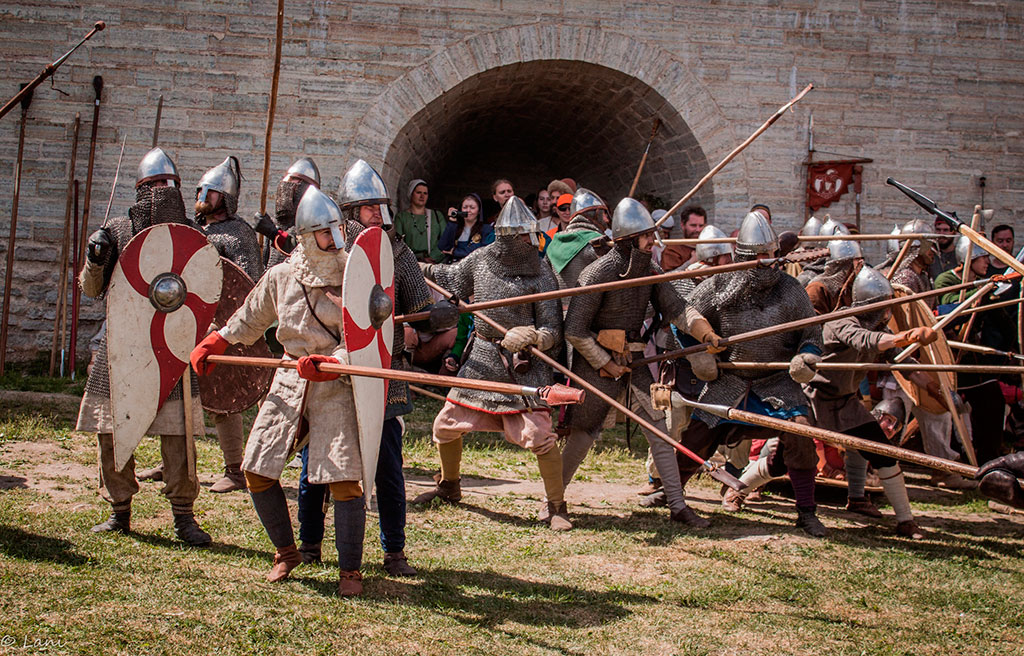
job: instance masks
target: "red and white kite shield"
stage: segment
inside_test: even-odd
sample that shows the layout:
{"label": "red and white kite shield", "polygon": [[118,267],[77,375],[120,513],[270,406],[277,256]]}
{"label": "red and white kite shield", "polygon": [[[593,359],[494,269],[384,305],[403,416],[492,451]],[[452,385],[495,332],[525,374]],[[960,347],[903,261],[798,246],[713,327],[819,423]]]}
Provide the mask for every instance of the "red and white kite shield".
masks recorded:
{"label": "red and white kite shield", "polygon": [[222,272],[219,254],[201,232],[185,225],[168,223],[149,227],[133,237],[119,257],[111,278],[107,299],[108,358],[115,465],[120,470],[125,466],[168,396],[186,369],[191,351],[205,335],[217,308],[222,286]]}
{"label": "red and white kite shield", "polygon": [[[370,227],[359,234],[349,253],[343,281],[343,327],[346,346],[351,364],[379,368],[390,368],[395,331],[393,314],[394,292],[394,260],[389,238],[380,228]],[[388,380],[351,376],[359,433],[365,502],[369,505],[373,490],[386,405]]]}

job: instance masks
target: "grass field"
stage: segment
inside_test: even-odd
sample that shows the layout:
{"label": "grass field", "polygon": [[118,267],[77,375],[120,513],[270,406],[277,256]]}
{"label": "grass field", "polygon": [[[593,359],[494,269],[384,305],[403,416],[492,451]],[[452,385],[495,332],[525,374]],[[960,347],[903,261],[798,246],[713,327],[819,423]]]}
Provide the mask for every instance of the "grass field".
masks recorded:
{"label": "grass field", "polygon": [[[556,535],[533,521],[542,489],[532,455],[488,436],[467,440],[464,467],[465,506],[410,509],[407,553],[422,575],[413,579],[389,579],[381,568],[374,513],[367,526],[364,597],[337,599],[333,543],[325,546],[325,565],[296,568],[293,579],[275,586],[262,581],[273,551],[245,493],[201,494],[196,507],[200,522],[214,537],[212,549],[189,549],[173,540],[169,507],[155,483],[145,483],[134,504],[133,536],[93,534],[88,529],[109,511],[97,492],[94,437],[71,432],[75,406],[39,394],[0,405],[0,653],[169,654],[622,654],[1024,654],[1024,520],[990,513],[977,495],[912,488],[911,497],[930,538],[916,543],[894,537],[892,514],[875,524],[836,508],[840,496],[820,495],[831,538],[814,541],[793,528],[793,504],[778,493],[734,517],[718,511],[716,489],[704,480],[693,485],[694,506],[715,522],[709,531],[697,532],[669,523],[666,510],[640,510],[633,491],[644,481],[642,436],[627,450],[621,429],[603,438],[568,493],[576,529]],[[427,435],[437,405],[430,402],[408,418],[406,465],[410,496],[426,487],[438,461]],[[199,466],[204,487],[214,481],[222,465],[214,437],[199,442]],[[137,454],[141,467],[156,463],[158,442],[147,437]],[[294,508],[297,470],[286,470],[284,483]]]}

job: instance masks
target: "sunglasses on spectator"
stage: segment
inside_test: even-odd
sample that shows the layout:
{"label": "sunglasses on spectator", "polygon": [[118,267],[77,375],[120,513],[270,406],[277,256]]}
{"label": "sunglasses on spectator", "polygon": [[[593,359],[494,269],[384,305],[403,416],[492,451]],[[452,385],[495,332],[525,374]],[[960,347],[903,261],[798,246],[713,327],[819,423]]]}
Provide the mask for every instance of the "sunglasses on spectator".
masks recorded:
{"label": "sunglasses on spectator", "polygon": [[556,207],[560,211],[567,211],[570,209],[570,205],[566,204]]}

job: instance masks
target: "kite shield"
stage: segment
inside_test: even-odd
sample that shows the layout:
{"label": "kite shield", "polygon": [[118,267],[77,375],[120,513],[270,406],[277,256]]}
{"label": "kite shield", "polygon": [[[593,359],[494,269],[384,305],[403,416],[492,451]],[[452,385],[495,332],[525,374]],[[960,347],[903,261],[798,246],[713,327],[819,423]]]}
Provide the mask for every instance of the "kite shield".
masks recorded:
{"label": "kite shield", "polygon": [[207,331],[221,294],[222,266],[218,253],[201,232],[181,224],[166,223],[147,228],[133,237],[119,257],[112,274],[107,299],[108,359],[115,465],[120,470],[124,467],[188,365],[191,351]]}
{"label": "kite shield", "polygon": [[[350,250],[343,281],[343,328],[346,347],[351,364],[379,368],[390,368],[394,338],[393,306],[394,302],[394,261],[390,240],[380,228],[372,227],[359,234]],[[359,434],[363,477],[364,497],[368,505],[372,496],[387,398],[387,380],[355,376],[351,377]]]}

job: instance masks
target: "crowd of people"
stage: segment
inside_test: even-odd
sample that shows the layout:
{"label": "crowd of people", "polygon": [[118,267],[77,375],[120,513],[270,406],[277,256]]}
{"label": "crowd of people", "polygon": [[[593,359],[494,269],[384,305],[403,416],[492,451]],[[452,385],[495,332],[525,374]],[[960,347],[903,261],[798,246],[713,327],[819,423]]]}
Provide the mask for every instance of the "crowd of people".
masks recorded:
{"label": "crowd of people", "polygon": [[[440,470],[433,488],[411,501],[460,503],[463,438],[469,431],[494,431],[535,455],[546,495],[537,518],[558,532],[572,529],[572,479],[605,428],[615,421],[618,399],[648,437],[648,482],[639,504],[669,507],[668,520],[701,529],[711,523],[686,503],[685,485],[720,450],[727,471],[745,485],[722,488],[722,508],[738,512],[770,480],[788,476],[796,500],[797,526],[816,538],[828,534],[815,509],[815,484],[823,476],[846,481],[849,511],[882,518],[866,491],[874,481],[892,505],[899,536],[925,538],[912,514],[903,473],[896,459],[866,451],[840,451],[802,435],[799,426],[815,426],[879,442],[904,444],[918,433],[925,452],[952,460],[966,458],[972,444],[983,467],[982,491],[1013,505],[1024,501],[1016,476],[1023,473],[1012,430],[1019,422],[1020,381],[985,374],[961,375],[952,390],[947,379],[926,371],[884,374],[817,369],[821,362],[889,362],[913,344],[923,353],[941,337],[929,321],[913,323],[913,313],[873,311],[810,324],[806,319],[1000,272],[987,253],[939,223],[911,222],[895,232],[950,234],[891,242],[885,262],[868,266],[856,241],[844,240],[854,226],[811,218],[800,232],[829,239],[827,255],[772,227],[769,207],[756,204],[743,218],[731,244],[698,205],[669,216],[627,196],[610,209],[598,194],[565,177],[521,198],[509,180],[495,180],[488,200],[473,192],[445,211],[430,208],[430,186],[421,178],[409,182],[396,215],[382,178],[362,159],[346,171],[336,197],[321,190],[319,170],[308,157],[295,161],[278,184],[275,216],[257,216],[255,232],[238,214],[241,167],[232,156],[204,174],[196,186],[194,217],[186,216],[179,175],[169,156],[157,147],[138,166],[136,204],[92,234],[80,282],[86,295],[104,296],[120,255],[138,232],[166,222],[200,229],[221,256],[238,264],[255,284],[238,311],[200,340],[190,358],[197,376],[212,375],[210,356],[271,336],[295,367],[278,370],[247,437],[239,413],[213,415],[226,470],[210,491],[246,490],[275,550],[269,581],[281,581],[299,564],[321,561],[328,499],[332,499],[341,596],[360,594],[368,486],[375,487],[385,571],[396,576],[416,575],[405,554],[406,493],[402,467],[402,416],[412,410],[415,394],[400,380],[388,385],[375,477],[366,481],[352,380],[322,366],[348,362],[341,288],[352,244],[365,230],[381,229],[389,236],[394,260],[394,315],[425,312],[428,317],[395,330],[391,368],[442,372],[457,378],[507,382],[541,390],[557,381],[591,390],[578,404],[554,408],[535,397],[452,387],[432,426]],[[180,382],[165,398],[146,433],[161,436],[161,465],[143,475],[164,480],[177,538],[196,547],[212,542],[192,513],[199,489],[185,400],[199,393],[194,376],[187,394]],[[113,512],[92,530],[130,532],[132,498],[139,490],[133,457],[117,468],[111,413],[111,386],[142,383],[107,379],[108,343],[98,341],[77,428],[98,434],[102,492]],[[946,327],[950,340],[992,348],[987,352],[961,351],[962,362],[1005,363],[1005,353],[1018,350],[1015,305],[967,315]],[[303,462],[298,498],[298,543],[280,477],[295,456]],[[768,429],[715,414],[723,405],[790,422],[793,432]],[[632,279],[636,285],[502,305],[508,299]],[[460,311],[449,298],[498,304],[481,320]],[[1017,281],[987,291],[982,306],[1020,295]],[[958,288],[938,300],[938,311],[947,311],[975,291]],[[1002,224],[991,231],[996,244],[1012,253],[1013,229]],[[977,485],[957,475],[941,474],[932,483],[958,489]],[[678,280],[642,280],[673,270],[689,272]],[[689,346],[686,357],[638,363]],[[963,416],[967,430],[954,441],[952,426]],[[714,268],[744,261],[751,266],[726,272]],[[768,329],[762,338],[744,339],[744,332]],[[798,320],[799,330],[769,330]],[[192,425],[204,425],[196,402]],[[685,458],[672,439],[697,455]]]}

